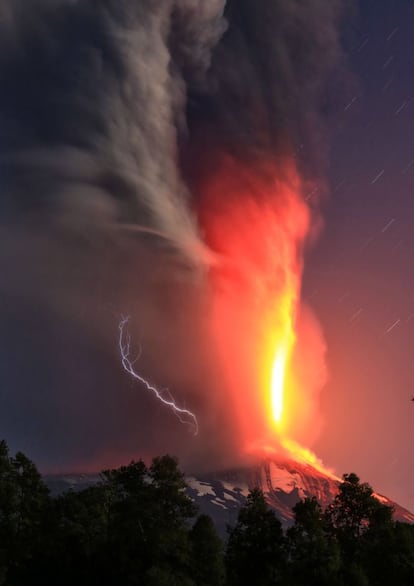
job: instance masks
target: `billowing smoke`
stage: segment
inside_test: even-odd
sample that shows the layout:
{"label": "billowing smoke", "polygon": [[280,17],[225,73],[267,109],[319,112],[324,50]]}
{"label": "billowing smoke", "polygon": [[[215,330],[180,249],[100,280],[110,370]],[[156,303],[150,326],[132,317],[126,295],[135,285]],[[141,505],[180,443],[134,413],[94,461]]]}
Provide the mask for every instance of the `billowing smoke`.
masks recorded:
{"label": "billowing smoke", "polygon": [[[221,171],[245,169],[247,184],[254,174],[261,185],[288,184],[300,175],[299,200],[322,185],[329,121],[335,102],[334,84],[340,58],[339,33],[340,0],[31,0],[3,0],[0,10],[0,218],[1,249],[0,434],[49,469],[105,465],[168,450],[194,461],[211,459],[218,465],[236,451],[239,438],[223,368],[210,327],[217,296],[210,274],[227,274],[218,287],[225,287],[232,260],[210,235],[205,217],[220,218],[220,237],[226,240],[226,222],[230,223],[233,205],[241,215],[246,200],[246,224],[253,201],[261,208],[270,200],[276,224],[283,201],[277,189],[227,190]],[[159,385],[169,386],[177,399],[199,414],[200,434],[194,441],[170,413],[130,381],[122,370],[117,352],[118,319],[129,313],[131,330],[143,349],[140,359],[143,374]],[[298,246],[302,250],[314,224],[310,215]],[[218,177],[218,190],[211,199],[207,186]]]}
{"label": "billowing smoke", "polygon": [[[181,69],[193,68],[201,78],[209,67],[212,49],[224,32],[223,3],[219,1],[206,2],[106,1],[81,0],[77,2],[36,0],[27,8],[27,2],[18,0],[2,4],[1,33],[1,68],[3,89],[0,96],[2,135],[2,175],[6,184],[2,201],[2,217],[13,217],[25,213],[80,226],[79,222],[101,228],[149,232],[173,245],[191,260],[203,251],[194,220],[188,208],[189,194],[177,168],[177,139],[185,124],[186,86]],[[170,51],[177,27],[177,50],[182,67],[177,66]]]}

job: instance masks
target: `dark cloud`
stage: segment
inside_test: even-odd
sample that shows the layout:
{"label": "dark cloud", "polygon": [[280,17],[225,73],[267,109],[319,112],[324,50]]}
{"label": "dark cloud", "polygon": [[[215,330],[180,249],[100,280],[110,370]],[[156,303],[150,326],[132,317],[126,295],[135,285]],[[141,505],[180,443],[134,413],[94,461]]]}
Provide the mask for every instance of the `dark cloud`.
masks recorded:
{"label": "dark cloud", "polygon": [[[341,52],[339,26],[342,3],[338,0],[295,0],[287,2],[271,0],[229,0],[226,7],[228,29],[214,53],[207,84],[190,88],[188,107],[190,124],[196,140],[203,141],[207,134],[214,145],[248,158],[269,155],[276,161],[287,153],[294,153],[304,173],[313,177],[321,175],[325,160],[329,119],[336,110],[338,88],[341,80]],[[190,153],[194,146],[190,143]]]}
{"label": "dark cloud", "polygon": [[[194,211],[193,177],[209,159],[209,148],[228,149],[238,156],[260,156],[264,151],[277,157],[287,149],[303,154],[302,163],[314,172],[324,144],[322,126],[332,102],[328,86],[340,55],[338,28],[340,0],[228,0],[116,0],[3,0],[0,9],[0,210],[1,235],[0,270],[5,277],[0,286],[2,331],[0,341],[0,434],[35,456],[44,467],[69,467],[175,448],[180,454],[210,451],[215,460],[226,436],[227,446],[232,432],[208,333],[208,293],[202,271],[213,258],[201,238]],[[132,314],[131,329],[143,342],[142,369],[155,382],[177,389],[178,398],[200,414],[201,436],[189,446],[187,431],[176,424],[174,417],[132,384],[120,368],[117,346],[117,323],[122,312]]]}

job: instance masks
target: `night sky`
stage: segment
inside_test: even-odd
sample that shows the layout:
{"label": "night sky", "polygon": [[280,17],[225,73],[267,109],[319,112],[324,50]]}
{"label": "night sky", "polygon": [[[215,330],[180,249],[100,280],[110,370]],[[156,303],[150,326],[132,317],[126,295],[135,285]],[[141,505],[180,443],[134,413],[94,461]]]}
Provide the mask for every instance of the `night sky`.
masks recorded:
{"label": "night sky", "polygon": [[410,1],[378,2],[364,0],[360,5],[360,12],[347,40],[347,54],[357,87],[344,105],[344,120],[336,129],[330,164],[331,196],[325,210],[325,229],[316,247],[309,257],[306,269],[305,293],[322,322],[328,345],[328,363],[330,379],[323,393],[324,429],[316,447],[317,452],[338,471],[355,470],[379,490],[389,494],[412,510],[414,505],[414,481],[412,459],[414,403],[410,402],[414,391],[413,350],[414,345],[413,196],[414,174],[414,43],[412,33],[414,7]]}
{"label": "night sky", "polygon": [[[211,0],[211,10],[196,10],[190,0],[158,4],[148,0],[133,5],[128,0],[34,1],[35,11],[27,11],[27,0],[14,0],[0,8],[0,277],[0,432],[14,449],[22,449],[46,471],[89,470],[175,449],[188,467],[204,459],[206,468],[228,463],[237,448],[226,411],[226,398],[214,346],[208,338],[208,291],[203,285],[206,264],[212,262],[193,213],[198,203],[195,185],[212,164],[209,151],[226,149],[242,160],[257,162],[271,151],[282,159],[287,148],[295,151],[301,173],[324,188],[309,191],[308,202],[321,210],[324,225],[319,237],[306,252],[303,297],[317,315],[326,337],[329,379],[320,396],[321,433],[312,448],[338,474],[351,471],[400,504],[414,511],[414,473],[411,457],[414,431],[414,271],[413,203],[414,167],[414,7],[411,0],[348,2],[339,28],[334,0],[306,0],[306,19],[299,1],[289,6],[275,0],[227,2],[225,15],[233,24],[228,28],[222,17],[223,0]],[[180,400],[199,414],[202,433],[196,439],[148,395],[141,393],[122,369],[118,353],[118,321],[131,314],[131,331],[142,348],[141,371],[159,385],[177,389]],[[168,52],[164,40],[169,5],[178,7],[168,38]],[[290,68],[285,57],[290,50],[297,60]],[[272,25],[283,40],[273,39]]]}

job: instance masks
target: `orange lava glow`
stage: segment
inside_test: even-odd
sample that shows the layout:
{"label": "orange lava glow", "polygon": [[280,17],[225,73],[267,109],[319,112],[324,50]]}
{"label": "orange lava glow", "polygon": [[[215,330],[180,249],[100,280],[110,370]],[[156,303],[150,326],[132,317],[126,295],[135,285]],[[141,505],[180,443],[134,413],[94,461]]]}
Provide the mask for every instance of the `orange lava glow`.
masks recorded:
{"label": "orange lava glow", "polygon": [[[292,160],[277,163],[241,164],[229,156],[220,158],[199,186],[200,196],[199,219],[208,244],[217,254],[219,259],[211,274],[213,297],[212,318],[213,332],[226,383],[226,396],[228,391],[231,398],[231,415],[235,429],[246,451],[268,452],[268,447],[296,459],[314,464],[318,462],[314,455],[299,444],[297,440],[313,436],[303,427],[316,427],[313,400],[298,381],[294,364],[298,341],[297,320],[300,307],[301,282],[303,266],[303,250],[311,228],[311,212],[303,197],[303,186]],[[305,371],[304,362],[312,364],[314,360],[311,347],[305,356],[301,355],[301,369]]]}
{"label": "orange lava glow", "polygon": [[279,308],[279,312],[281,316],[282,327],[281,331],[272,332],[272,337],[276,338],[274,343],[275,347],[274,358],[271,367],[270,388],[271,392],[272,412],[275,422],[279,427],[282,423],[284,407],[284,397],[287,371],[291,354],[295,340],[295,336],[293,328],[293,309],[292,305],[291,291],[287,291],[284,299],[282,299]]}

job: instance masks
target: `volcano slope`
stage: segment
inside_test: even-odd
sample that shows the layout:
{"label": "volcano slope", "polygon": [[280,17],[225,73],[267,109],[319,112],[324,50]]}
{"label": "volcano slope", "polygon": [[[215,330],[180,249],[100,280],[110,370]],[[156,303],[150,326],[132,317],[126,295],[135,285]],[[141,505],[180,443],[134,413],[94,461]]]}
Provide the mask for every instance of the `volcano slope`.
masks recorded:
{"label": "volcano slope", "polygon": [[[339,481],[333,476],[323,473],[312,466],[299,463],[292,460],[272,458],[263,460],[252,466],[197,475],[187,476],[188,493],[202,513],[208,514],[213,520],[221,536],[225,537],[228,526],[236,523],[240,507],[245,503],[249,490],[259,487],[264,493],[268,504],[276,513],[285,528],[289,527],[293,521],[292,507],[301,499],[315,496],[324,509],[332,502],[338,491]],[[58,494],[69,489],[80,490],[99,482],[99,475],[74,475],[51,476],[45,477],[52,494]],[[414,524],[414,515],[385,496],[375,493],[380,502],[393,507],[395,520]]]}
{"label": "volcano slope", "polygon": [[[293,524],[293,515],[292,508],[299,500],[308,497],[316,497],[323,509],[331,503],[338,492],[339,482],[335,477],[319,471],[311,465],[305,465],[294,461],[274,458],[262,461],[251,467],[225,471],[194,477],[187,477],[188,491],[203,513],[210,515],[214,521],[221,535],[226,534],[226,527],[236,522],[239,509],[245,503],[249,489],[260,488],[264,493],[269,506],[274,510],[285,528]],[[374,493],[381,503],[393,507],[395,520],[414,524],[414,515],[385,496]]]}

